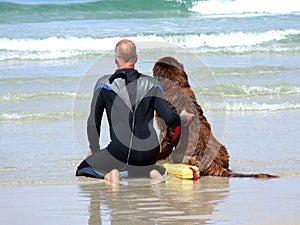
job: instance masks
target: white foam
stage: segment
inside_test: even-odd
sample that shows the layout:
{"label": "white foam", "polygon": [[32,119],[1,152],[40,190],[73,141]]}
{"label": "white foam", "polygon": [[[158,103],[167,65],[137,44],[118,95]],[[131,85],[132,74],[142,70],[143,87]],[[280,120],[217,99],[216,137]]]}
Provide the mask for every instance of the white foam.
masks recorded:
{"label": "white foam", "polygon": [[225,103],[225,107],[227,111],[270,111],[285,110],[289,110],[294,109],[292,110],[300,109],[300,103],[294,103],[290,102],[278,103],[279,104],[273,103],[261,103],[253,102],[251,103]]}
{"label": "white foam", "polygon": [[87,38],[68,37],[64,38],[54,37],[50,37],[45,39],[16,39],[0,38],[0,49],[19,51],[49,51],[49,50],[53,51],[76,50],[109,50],[113,49],[115,44],[119,38],[109,38],[101,39],[86,37]]}
{"label": "white foam", "polygon": [[272,1],[266,0],[234,0],[236,1],[228,0],[210,0],[208,1],[201,1],[195,2],[193,6],[190,10],[199,13],[203,15],[227,15],[250,14],[255,15],[268,14],[283,14],[300,13],[300,0],[270,0]]}
{"label": "white foam", "polygon": [[184,43],[185,47],[191,48],[202,47],[200,46],[216,47],[214,48],[220,47],[243,46],[251,46],[260,44],[272,41],[276,41],[286,39],[287,35],[294,34],[300,34],[300,31],[290,29],[290,30],[281,31],[277,30],[273,30],[261,33],[251,33],[235,32],[227,33],[211,34],[189,35],[185,37]]}
{"label": "white foam", "polygon": [[[43,39],[16,39],[0,38],[0,60],[27,59],[31,59],[35,60],[42,59],[52,59],[67,58],[85,55],[85,54],[94,53],[105,51],[110,51],[114,49],[116,43],[121,39],[120,37],[106,38],[95,38],[87,37],[83,38],[73,37],[51,37]],[[152,42],[154,47],[156,42],[163,42],[186,48],[203,48],[207,47],[212,48],[219,48],[220,51],[225,50],[223,48],[237,52],[244,52],[251,51],[252,48],[258,48],[259,44],[287,39],[289,35],[296,35],[300,34],[300,30],[290,29],[286,30],[272,30],[260,33],[250,33],[238,32],[206,34],[183,34],[166,36],[150,35],[143,35],[130,37],[126,37],[137,43],[146,42]],[[277,50],[275,49],[273,45],[272,50]]]}
{"label": "white foam", "polygon": [[17,121],[21,122],[21,121],[42,120],[56,120],[64,118],[71,118],[72,116],[72,112],[70,111],[58,111],[56,112],[14,112],[0,113],[0,121],[5,121],[9,122],[13,121]]}
{"label": "white foam", "polygon": [[0,96],[0,102],[4,102],[5,103],[10,102],[14,103],[24,101],[35,99],[48,98],[57,98],[72,97],[72,98],[76,96],[76,94],[74,93],[67,92],[61,91],[55,92],[51,91],[49,92],[31,92],[27,93],[23,92],[19,93],[9,93],[1,95]]}
{"label": "white foam", "polygon": [[223,91],[225,96],[234,97],[238,97],[242,98],[254,96],[275,96],[275,94],[278,98],[280,96],[295,95],[299,95],[300,91],[300,86],[284,83],[283,84],[275,85],[260,86],[236,85],[223,85],[222,88]]}

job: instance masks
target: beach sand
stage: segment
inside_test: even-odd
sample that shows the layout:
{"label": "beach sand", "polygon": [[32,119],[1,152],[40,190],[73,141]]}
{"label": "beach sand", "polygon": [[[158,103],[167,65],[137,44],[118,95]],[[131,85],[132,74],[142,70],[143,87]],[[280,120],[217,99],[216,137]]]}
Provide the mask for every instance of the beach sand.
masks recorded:
{"label": "beach sand", "polygon": [[[300,112],[294,111],[273,112],[226,113],[226,129],[217,133],[224,134],[218,137],[227,147],[230,154],[231,169],[240,173],[261,172],[275,174],[282,177],[277,179],[266,179],[203,177],[196,181],[169,178],[165,181],[152,185],[149,179],[123,180],[119,188],[107,184],[103,181],[89,178],[75,178],[74,172],[82,157],[72,140],[72,127],[69,122],[52,122],[52,129],[65,129],[66,138],[64,142],[52,133],[42,133],[43,129],[39,129],[40,135],[53,140],[53,145],[61,147],[61,152],[54,151],[53,146],[46,145],[47,159],[44,154],[27,153],[28,161],[23,162],[23,171],[21,162],[17,168],[7,167],[7,171],[0,171],[2,182],[0,188],[0,206],[1,224],[153,224],[298,224],[300,220],[299,211],[300,182],[299,165],[299,130],[295,121],[299,121]],[[11,160],[16,160],[21,155],[15,155]],[[32,177],[28,171],[28,167],[32,169]],[[25,128],[26,124],[20,126]]]}
{"label": "beach sand", "polygon": [[[147,1],[132,0],[128,1],[52,0],[8,0],[0,3],[1,14],[0,23],[0,190],[0,224],[9,225],[56,224],[60,225],[139,224],[171,225],[194,224],[226,224],[230,225],[259,224],[267,225],[300,224],[300,97],[300,58],[299,1],[295,0],[290,5],[284,0],[278,0],[273,4],[263,4],[259,1],[222,0],[194,1],[163,0]],[[86,123],[95,82],[101,75],[114,73],[115,67],[113,56],[114,45],[122,38],[131,39],[137,43],[139,59],[137,66],[139,71],[150,75],[154,62],[161,57],[169,55],[175,57],[184,64],[192,87],[217,139],[227,147],[230,157],[230,170],[242,173],[268,173],[281,176],[277,179],[263,180],[240,178],[201,177],[198,181],[171,179],[150,186],[150,179],[122,180],[120,187],[113,187],[100,180],[75,177],[75,170],[87,153]],[[104,119],[100,142],[103,148],[109,141],[107,126]]]}
{"label": "beach sand", "polygon": [[4,186],[0,187],[1,206],[1,224],[89,224],[93,225],[102,224],[205,224],[299,224],[299,192],[300,178],[286,178],[267,180],[241,179],[235,179],[208,177],[203,177],[197,182],[172,178],[155,185],[149,185],[149,179],[132,181],[130,185],[122,185],[118,188],[108,185],[101,181],[96,182],[82,181],[81,184],[47,185]]}

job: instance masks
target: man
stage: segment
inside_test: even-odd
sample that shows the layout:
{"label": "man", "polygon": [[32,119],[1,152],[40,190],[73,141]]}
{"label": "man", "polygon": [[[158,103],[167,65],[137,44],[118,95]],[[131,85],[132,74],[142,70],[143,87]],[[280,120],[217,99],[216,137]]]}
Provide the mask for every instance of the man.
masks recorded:
{"label": "man", "polygon": [[[78,167],[76,174],[78,176],[88,176],[105,179],[115,183],[120,183],[120,171],[123,176],[136,177],[143,177],[147,173],[152,178],[162,178],[161,174],[156,170],[160,167],[154,166],[159,152],[159,142],[153,126],[154,111],[156,111],[159,117],[163,119],[168,126],[188,125],[192,120],[194,115],[184,111],[179,115],[172,111],[164,98],[162,89],[159,83],[155,78],[141,74],[135,68],[135,64],[138,59],[136,52],[136,46],[132,41],[124,39],[116,44],[114,57],[117,69],[113,75],[104,76],[99,79],[95,87],[89,116],[87,126],[87,131],[90,150],[87,157]],[[111,143],[104,149],[100,150],[99,142],[101,122],[104,109],[106,112],[109,124]]]}

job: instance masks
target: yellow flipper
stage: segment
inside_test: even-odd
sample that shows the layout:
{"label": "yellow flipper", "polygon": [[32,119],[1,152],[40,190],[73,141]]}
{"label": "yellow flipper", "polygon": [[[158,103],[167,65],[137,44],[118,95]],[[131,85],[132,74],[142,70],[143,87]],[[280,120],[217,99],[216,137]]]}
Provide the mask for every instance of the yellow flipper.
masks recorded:
{"label": "yellow flipper", "polygon": [[163,165],[167,171],[167,174],[172,175],[178,178],[191,179],[198,180],[196,179],[200,177],[200,172],[198,167],[184,164],[179,164],[165,163],[161,165]]}

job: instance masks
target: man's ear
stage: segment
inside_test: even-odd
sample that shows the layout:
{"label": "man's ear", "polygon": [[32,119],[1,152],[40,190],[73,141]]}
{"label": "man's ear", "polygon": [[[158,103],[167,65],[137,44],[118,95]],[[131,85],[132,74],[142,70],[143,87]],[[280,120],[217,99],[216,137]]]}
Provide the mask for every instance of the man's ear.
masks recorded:
{"label": "man's ear", "polygon": [[118,65],[118,58],[115,54],[114,56],[114,60],[116,65]]}
{"label": "man's ear", "polygon": [[138,60],[138,55],[137,54],[134,61],[134,65]]}

